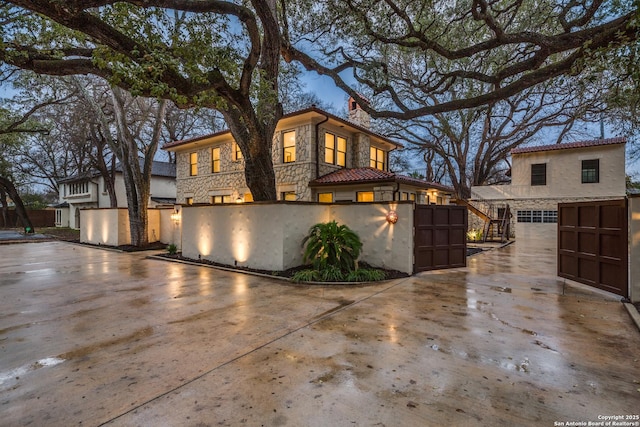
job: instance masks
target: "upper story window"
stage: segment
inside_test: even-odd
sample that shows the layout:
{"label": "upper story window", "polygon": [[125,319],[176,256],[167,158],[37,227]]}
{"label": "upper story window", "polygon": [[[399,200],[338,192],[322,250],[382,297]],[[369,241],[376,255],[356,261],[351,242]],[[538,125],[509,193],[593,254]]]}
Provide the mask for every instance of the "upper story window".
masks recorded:
{"label": "upper story window", "polygon": [[325,162],[330,164],[334,164],[342,167],[346,166],[346,147],[347,143],[346,138],[341,137],[330,133],[325,133]]}
{"label": "upper story window", "polygon": [[370,147],[370,166],[377,169],[381,170],[385,170],[385,152],[381,149],[374,147]]}
{"label": "upper story window", "polygon": [[196,176],[198,173],[198,168],[197,163],[198,157],[197,153],[193,152],[195,153],[190,153],[189,157],[190,169],[190,176]]}
{"label": "upper story window", "polygon": [[193,205],[193,197],[186,197],[185,200],[185,204],[189,205]]}
{"label": "upper story window", "polygon": [[210,196],[210,203],[213,204],[231,203],[232,202],[231,195],[218,195],[216,196]]}
{"label": "upper story window", "polygon": [[594,159],[590,160],[582,160],[582,171],[581,175],[582,179],[582,183],[599,183],[599,159]]}
{"label": "upper story window", "polygon": [[220,148],[218,147],[216,148],[212,148],[211,153],[211,172],[214,173],[219,173],[220,171]]}
{"label": "upper story window", "polygon": [[539,164],[531,164],[531,185],[533,186],[542,185],[546,185],[546,163]]}
{"label": "upper story window", "polygon": [[233,148],[232,146],[233,154],[233,160],[235,161],[239,161],[243,159],[243,155],[238,144],[234,141],[233,142]]}
{"label": "upper story window", "polygon": [[69,195],[85,194],[89,193],[89,182],[80,182],[78,183],[68,184],[69,188]]}
{"label": "upper story window", "polygon": [[289,131],[283,133],[283,163],[296,162],[296,135],[295,131]]}

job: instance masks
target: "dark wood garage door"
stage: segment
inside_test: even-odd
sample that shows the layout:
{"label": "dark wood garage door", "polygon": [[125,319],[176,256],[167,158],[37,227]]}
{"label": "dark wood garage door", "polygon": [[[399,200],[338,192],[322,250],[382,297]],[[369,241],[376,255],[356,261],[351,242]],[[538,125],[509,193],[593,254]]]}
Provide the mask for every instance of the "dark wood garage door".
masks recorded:
{"label": "dark wood garage door", "polygon": [[627,200],[622,200],[558,204],[558,275],[562,277],[602,289],[628,298],[628,231]]}
{"label": "dark wood garage door", "polygon": [[422,271],[466,266],[466,247],[467,213],[466,207],[460,206],[426,205],[415,205],[414,216],[414,273]]}

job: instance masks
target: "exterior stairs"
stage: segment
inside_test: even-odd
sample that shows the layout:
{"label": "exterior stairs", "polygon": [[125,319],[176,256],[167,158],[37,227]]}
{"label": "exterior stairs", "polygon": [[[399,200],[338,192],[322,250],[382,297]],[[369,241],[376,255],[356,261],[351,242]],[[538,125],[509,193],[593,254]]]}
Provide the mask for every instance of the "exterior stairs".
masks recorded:
{"label": "exterior stairs", "polygon": [[457,199],[452,202],[460,206],[464,206],[472,213],[484,221],[482,238],[482,242],[493,242],[498,241],[504,243],[509,240],[510,230],[510,222],[511,216],[510,209],[508,204],[489,204],[481,202],[484,206],[480,208],[466,200],[461,199]]}

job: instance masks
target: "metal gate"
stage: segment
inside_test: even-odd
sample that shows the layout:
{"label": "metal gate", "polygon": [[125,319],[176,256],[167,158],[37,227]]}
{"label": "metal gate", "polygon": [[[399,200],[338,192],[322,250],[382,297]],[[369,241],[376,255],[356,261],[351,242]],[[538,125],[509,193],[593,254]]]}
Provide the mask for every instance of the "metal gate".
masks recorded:
{"label": "metal gate", "polygon": [[422,271],[466,266],[466,242],[467,220],[467,210],[465,206],[433,205],[415,205],[414,212],[414,273]]}
{"label": "metal gate", "polygon": [[628,298],[628,219],[626,199],[619,200],[573,203],[563,203],[558,205],[558,276],[596,287]]}

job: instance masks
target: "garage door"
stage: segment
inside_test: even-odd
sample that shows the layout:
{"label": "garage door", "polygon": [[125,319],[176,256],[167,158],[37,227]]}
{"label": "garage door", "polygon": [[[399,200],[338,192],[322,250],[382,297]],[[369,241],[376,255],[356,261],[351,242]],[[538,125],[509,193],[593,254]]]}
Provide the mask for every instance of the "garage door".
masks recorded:
{"label": "garage door", "polygon": [[626,198],[622,200],[558,204],[558,276],[563,277],[623,296],[628,298],[628,223]]}
{"label": "garage door", "polygon": [[462,206],[424,205],[415,205],[414,214],[414,273],[422,271],[466,266],[466,242],[467,220],[467,208]]}

